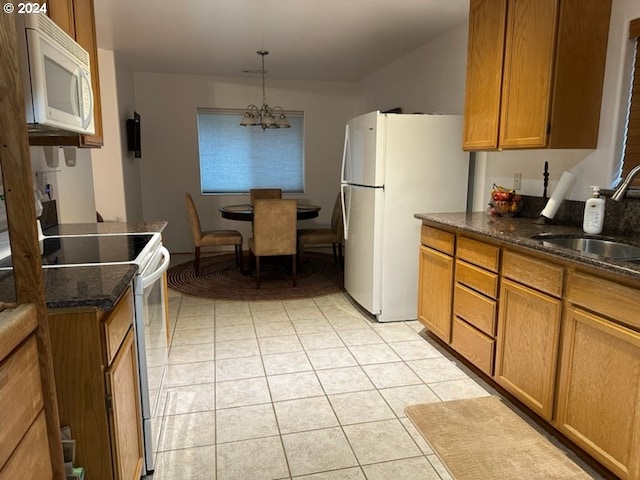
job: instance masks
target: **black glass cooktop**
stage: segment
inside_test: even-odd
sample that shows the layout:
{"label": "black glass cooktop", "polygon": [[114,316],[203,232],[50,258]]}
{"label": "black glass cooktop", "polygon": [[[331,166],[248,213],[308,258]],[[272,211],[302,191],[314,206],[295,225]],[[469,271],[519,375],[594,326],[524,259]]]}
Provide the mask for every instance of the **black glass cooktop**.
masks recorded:
{"label": "black glass cooktop", "polygon": [[[129,262],[133,262],[153,236],[149,234],[136,234],[134,235],[102,235],[68,236],[47,238],[43,239],[43,248],[42,265],[74,265]],[[0,261],[0,268],[12,266],[11,256]]]}

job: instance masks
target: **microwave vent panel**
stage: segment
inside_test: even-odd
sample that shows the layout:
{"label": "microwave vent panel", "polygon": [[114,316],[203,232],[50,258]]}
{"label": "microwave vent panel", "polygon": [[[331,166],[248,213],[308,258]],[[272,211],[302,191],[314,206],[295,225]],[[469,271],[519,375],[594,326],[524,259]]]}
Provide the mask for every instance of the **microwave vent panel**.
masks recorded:
{"label": "microwave vent panel", "polygon": [[89,54],[72,38],[57,25],[45,14],[34,14],[25,16],[25,24],[26,28],[34,29],[43,33],[64,47],[66,51],[71,53],[87,67],[90,65]]}

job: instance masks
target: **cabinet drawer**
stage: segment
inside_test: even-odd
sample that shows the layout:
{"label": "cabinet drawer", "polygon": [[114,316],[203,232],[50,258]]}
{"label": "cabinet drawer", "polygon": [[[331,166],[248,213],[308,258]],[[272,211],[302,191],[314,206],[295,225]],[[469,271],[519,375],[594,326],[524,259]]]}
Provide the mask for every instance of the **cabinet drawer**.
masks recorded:
{"label": "cabinet drawer", "polygon": [[495,299],[497,297],[498,275],[462,261],[458,260],[456,262],[456,281],[482,293],[487,296]]}
{"label": "cabinet drawer", "polygon": [[459,284],[456,283],[454,297],[454,314],[471,324],[491,337],[495,337],[496,302],[481,295]]}
{"label": "cabinet drawer", "polygon": [[129,288],[115,307],[108,315],[104,323],[106,344],[107,364],[111,363],[131,326],[133,319],[133,300],[132,289]]}
{"label": "cabinet drawer", "polygon": [[460,236],[458,239],[456,256],[460,259],[465,260],[470,263],[484,268],[493,272],[498,272],[499,251],[499,247]]}
{"label": "cabinet drawer", "polygon": [[2,417],[2,423],[0,439],[0,466],[4,464],[24,434],[27,428],[34,420],[43,407],[43,403],[37,347],[35,336],[31,336],[26,342],[0,364],[0,410]]}
{"label": "cabinet drawer", "polygon": [[421,225],[421,243],[434,249],[440,251],[449,255],[453,255],[454,251],[455,237],[454,233],[447,232],[424,225]]}
{"label": "cabinet drawer", "polygon": [[42,411],[30,427],[13,454],[4,466],[0,470],[0,479],[30,479],[49,480],[53,478],[46,427],[44,411]]}
{"label": "cabinet drawer", "polygon": [[572,272],[569,277],[567,292],[567,297],[570,302],[584,307],[637,329],[640,329],[640,319],[637,314],[638,305],[640,305],[640,291],[636,289],[580,272]]}
{"label": "cabinet drawer", "polygon": [[533,288],[557,297],[561,297],[562,293],[563,279],[563,268],[557,265],[541,260],[507,250],[505,250],[503,254],[502,274],[506,277]]}
{"label": "cabinet drawer", "polygon": [[486,374],[490,376],[493,374],[495,345],[495,341],[458,318],[454,316],[452,327],[452,339],[451,346]]}

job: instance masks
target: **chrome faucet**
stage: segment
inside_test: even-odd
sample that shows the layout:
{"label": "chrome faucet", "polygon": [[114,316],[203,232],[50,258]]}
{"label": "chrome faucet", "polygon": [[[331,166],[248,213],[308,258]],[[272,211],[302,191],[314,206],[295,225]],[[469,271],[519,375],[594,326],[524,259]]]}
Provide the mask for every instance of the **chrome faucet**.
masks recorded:
{"label": "chrome faucet", "polygon": [[616,189],[614,193],[611,198],[613,201],[620,202],[623,198],[631,182],[640,172],[640,165],[639,165],[632,169],[624,180]]}

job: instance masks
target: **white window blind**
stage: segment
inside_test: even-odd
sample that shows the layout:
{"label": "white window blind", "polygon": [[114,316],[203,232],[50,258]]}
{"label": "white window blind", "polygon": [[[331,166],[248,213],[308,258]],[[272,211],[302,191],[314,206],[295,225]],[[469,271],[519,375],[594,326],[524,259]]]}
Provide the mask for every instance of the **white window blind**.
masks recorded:
{"label": "white window blind", "polygon": [[197,112],[201,190],[203,194],[237,194],[248,193],[251,188],[281,188],[283,192],[294,193],[304,193],[304,113],[299,111],[285,111],[291,128],[268,129],[263,131],[259,126],[245,127],[239,126],[244,110],[236,109],[211,109],[199,108]]}

